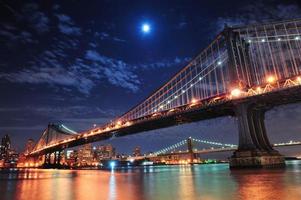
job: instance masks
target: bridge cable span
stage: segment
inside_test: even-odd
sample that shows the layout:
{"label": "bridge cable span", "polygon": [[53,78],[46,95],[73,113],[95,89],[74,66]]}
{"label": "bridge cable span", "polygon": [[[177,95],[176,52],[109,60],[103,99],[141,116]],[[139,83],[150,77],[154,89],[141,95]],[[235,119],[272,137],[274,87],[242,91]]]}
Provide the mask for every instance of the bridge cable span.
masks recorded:
{"label": "bridge cable span", "polygon": [[[135,125],[144,126],[139,123],[150,122],[172,116],[176,118],[189,111],[193,112],[203,110],[213,105],[224,104],[229,104],[233,101],[256,96],[262,96],[293,88],[295,97],[297,92],[301,85],[301,19],[294,19],[285,21],[260,24],[253,24],[246,26],[226,27],[222,32],[217,35],[215,39],[183,68],[161,87],[137,105],[124,114],[108,123],[82,133],[77,136],[62,142],[57,143],[51,139],[49,143],[49,137],[56,137],[55,133],[49,134],[54,128],[44,132],[42,137],[35,149],[33,153],[37,153],[48,148],[53,148],[57,145],[63,146],[68,143],[79,140],[92,141],[99,140],[99,138],[108,138],[114,132],[118,133],[130,127],[137,128]],[[181,120],[176,119],[176,123],[171,124],[179,124]],[[124,134],[130,134],[131,131],[127,130]],[[141,131],[151,130],[151,128],[146,129]],[[103,135],[107,137],[99,137]]]}

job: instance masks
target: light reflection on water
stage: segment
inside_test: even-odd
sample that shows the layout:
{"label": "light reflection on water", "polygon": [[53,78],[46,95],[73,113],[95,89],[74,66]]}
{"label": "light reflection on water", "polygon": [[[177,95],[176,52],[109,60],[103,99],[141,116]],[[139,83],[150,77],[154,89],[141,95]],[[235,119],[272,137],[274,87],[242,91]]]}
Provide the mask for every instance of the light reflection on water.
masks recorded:
{"label": "light reflection on water", "polygon": [[117,200],[152,200],[150,199],[166,200],[170,199],[175,200],[179,199],[183,200],[198,199],[210,200],[225,199],[262,200],[266,199],[279,200],[287,199],[296,200],[301,200],[301,161],[289,161],[285,170],[240,170],[230,171],[227,164],[184,166],[163,166],[138,168],[125,170],[115,171],[83,170],[43,170],[33,169],[29,170],[6,171],[0,170],[0,199],[22,199],[41,200],[64,199],[68,200],[75,199],[94,200],[92,199]]}

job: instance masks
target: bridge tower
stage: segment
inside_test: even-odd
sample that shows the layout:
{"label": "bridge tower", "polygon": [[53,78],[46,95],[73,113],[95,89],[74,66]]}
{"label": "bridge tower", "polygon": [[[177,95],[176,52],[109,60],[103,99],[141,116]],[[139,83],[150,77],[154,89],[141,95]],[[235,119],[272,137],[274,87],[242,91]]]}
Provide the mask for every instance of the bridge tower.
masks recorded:
{"label": "bridge tower", "polygon": [[[67,139],[73,138],[77,133],[71,130],[62,124],[48,124],[48,126],[44,131],[41,137],[35,146],[33,150],[33,152],[38,149],[40,149],[46,146],[51,145],[58,143]],[[44,162],[42,167],[47,168],[60,168],[62,167],[61,163],[62,153],[63,149],[67,148],[67,146],[60,146],[62,147],[52,149],[45,152],[41,152],[37,154],[32,154],[27,157],[32,157],[37,155],[41,157],[43,157]]]}
{"label": "bridge tower", "polygon": [[193,146],[191,137],[190,136],[187,140],[187,149],[190,156],[190,162],[193,163],[194,158],[195,160],[195,155],[193,151]]}
{"label": "bridge tower", "polygon": [[[234,113],[237,118],[239,137],[239,144],[238,148],[230,159],[230,168],[246,168],[277,167],[281,167],[285,166],[284,158],[278,151],[274,150],[267,137],[264,119],[265,117],[265,113],[269,108],[264,105],[260,105],[256,102],[251,100],[242,100],[234,104]],[[240,75],[240,70],[243,65],[245,69],[249,68],[250,59],[249,56],[249,44],[247,43],[247,39],[240,38],[230,27],[226,27],[224,33],[226,41],[229,58],[229,69],[230,81],[228,87],[230,89],[235,85],[244,88],[247,84]]]}

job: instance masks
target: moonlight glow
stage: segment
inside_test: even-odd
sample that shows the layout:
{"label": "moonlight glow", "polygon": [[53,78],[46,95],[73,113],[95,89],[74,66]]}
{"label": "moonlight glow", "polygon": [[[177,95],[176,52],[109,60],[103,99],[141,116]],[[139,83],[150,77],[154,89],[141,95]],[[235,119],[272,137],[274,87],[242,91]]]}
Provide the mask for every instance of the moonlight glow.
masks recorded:
{"label": "moonlight glow", "polygon": [[144,23],[141,28],[144,33],[146,33],[150,32],[151,27],[150,26],[149,24],[145,23]]}

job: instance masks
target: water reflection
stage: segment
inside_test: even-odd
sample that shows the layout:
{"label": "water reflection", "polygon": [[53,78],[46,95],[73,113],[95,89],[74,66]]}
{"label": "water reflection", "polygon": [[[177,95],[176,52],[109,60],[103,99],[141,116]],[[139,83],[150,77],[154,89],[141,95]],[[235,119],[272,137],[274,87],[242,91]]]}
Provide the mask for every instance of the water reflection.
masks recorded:
{"label": "water reflection", "polygon": [[285,170],[258,170],[230,171],[227,165],[167,166],[162,166],[124,169],[120,171],[77,170],[34,170],[0,171],[0,199],[30,199],[34,200],[71,199],[79,200],[83,199],[125,200],[148,200],[155,199],[160,200],[179,199],[183,200],[196,199],[207,199],[214,200],[223,199],[252,200],[271,199],[276,200],[284,199],[301,200],[301,162],[290,162]]}
{"label": "water reflection", "polygon": [[110,188],[109,194],[109,198],[107,199],[115,200],[116,198],[116,183],[114,171],[112,171],[111,174],[109,184],[109,190]]}
{"label": "water reflection", "polygon": [[264,200],[268,199],[279,200],[287,199],[292,200],[301,200],[301,179],[300,175],[301,163],[300,161],[294,161],[292,162],[287,162],[287,167],[284,169],[269,169],[245,170],[231,171],[231,176],[237,184],[237,189],[236,193],[237,195],[237,199],[254,200]]}
{"label": "water reflection", "polygon": [[264,170],[258,169],[256,170],[244,170],[232,171],[231,174],[237,184],[237,189],[236,193],[237,195],[237,199],[252,200],[264,200],[269,199],[278,200],[287,199],[285,195],[287,191],[285,191],[286,186],[284,185],[284,181],[283,179],[285,174],[285,170],[277,170],[273,169],[269,170]]}

